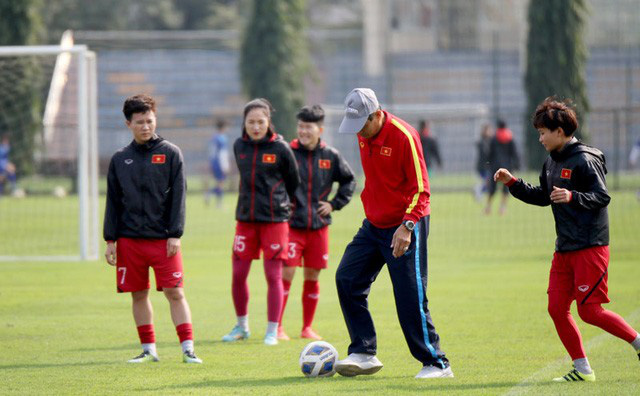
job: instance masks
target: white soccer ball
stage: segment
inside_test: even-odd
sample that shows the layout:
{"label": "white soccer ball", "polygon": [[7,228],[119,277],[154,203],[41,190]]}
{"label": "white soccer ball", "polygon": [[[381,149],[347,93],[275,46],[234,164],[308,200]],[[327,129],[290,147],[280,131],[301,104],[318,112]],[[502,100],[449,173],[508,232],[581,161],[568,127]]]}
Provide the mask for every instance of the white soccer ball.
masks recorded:
{"label": "white soccer ball", "polygon": [[60,199],[66,197],[67,193],[64,187],[60,186],[57,186],[53,189],[52,194],[53,196]]}
{"label": "white soccer ball", "polygon": [[329,377],[335,375],[335,364],[338,359],[338,353],[332,345],[324,341],[314,341],[305,346],[300,355],[299,363],[302,373],[307,377]]}
{"label": "white soccer ball", "polygon": [[24,189],[20,188],[16,188],[13,192],[12,194],[14,198],[18,198],[21,199],[26,197],[26,192]]}

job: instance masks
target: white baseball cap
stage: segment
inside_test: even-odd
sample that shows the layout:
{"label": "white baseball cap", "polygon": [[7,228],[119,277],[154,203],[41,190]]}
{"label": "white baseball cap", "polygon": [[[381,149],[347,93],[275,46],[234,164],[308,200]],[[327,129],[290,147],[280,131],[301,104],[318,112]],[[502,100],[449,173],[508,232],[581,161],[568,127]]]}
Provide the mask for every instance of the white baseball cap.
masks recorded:
{"label": "white baseball cap", "polygon": [[360,131],[366,122],[369,116],[380,108],[375,92],[371,89],[367,88],[354,88],[347,96],[345,100],[345,114],[338,131],[344,134],[354,134]]}

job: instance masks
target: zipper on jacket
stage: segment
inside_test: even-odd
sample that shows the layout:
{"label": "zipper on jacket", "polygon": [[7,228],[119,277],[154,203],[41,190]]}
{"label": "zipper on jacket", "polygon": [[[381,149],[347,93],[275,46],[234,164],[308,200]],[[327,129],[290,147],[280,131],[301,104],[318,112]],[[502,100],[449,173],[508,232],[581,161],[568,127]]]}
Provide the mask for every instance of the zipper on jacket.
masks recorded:
{"label": "zipper on jacket", "polygon": [[313,170],[313,166],[312,153],[310,150],[308,153],[308,192],[307,196],[308,200],[307,204],[308,208],[308,224],[307,229],[312,229],[312,200]]}
{"label": "zipper on jacket", "polygon": [[255,196],[255,177],[257,153],[258,149],[258,145],[254,143],[254,151],[252,163],[251,184],[251,190],[250,213],[250,217],[251,221],[254,221]]}

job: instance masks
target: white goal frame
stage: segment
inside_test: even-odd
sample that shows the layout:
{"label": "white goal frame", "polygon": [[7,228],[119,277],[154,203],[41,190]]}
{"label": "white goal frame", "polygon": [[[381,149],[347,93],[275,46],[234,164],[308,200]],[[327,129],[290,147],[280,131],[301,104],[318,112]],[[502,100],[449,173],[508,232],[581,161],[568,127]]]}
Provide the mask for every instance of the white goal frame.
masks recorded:
{"label": "white goal frame", "polygon": [[74,45],[66,46],[53,45],[49,46],[0,46],[0,58],[20,56],[74,55],[78,70],[77,81],[78,91],[77,95],[78,151],[77,181],[79,208],[79,225],[78,255],[37,255],[3,256],[0,251],[0,261],[64,261],[97,260],[99,255],[99,230],[98,213],[99,209],[98,188],[97,97],[97,70],[95,53],[90,51],[86,45]]}

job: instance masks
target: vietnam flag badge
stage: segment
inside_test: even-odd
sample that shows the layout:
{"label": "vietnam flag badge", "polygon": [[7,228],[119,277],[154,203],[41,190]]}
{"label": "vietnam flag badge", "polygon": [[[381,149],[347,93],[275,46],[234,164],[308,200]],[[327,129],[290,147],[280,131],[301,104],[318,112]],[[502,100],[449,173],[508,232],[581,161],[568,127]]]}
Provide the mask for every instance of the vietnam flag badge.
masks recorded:
{"label": "vietnam flag badge", "polygon": [[380,154],[386,156],[391,156],[392,148],[383,146],[381,148]]}
{"label": "vietnam flag badge", "polygon": [[572,170],[570,169],[563,168],[561,171],[561,178],[564,179],[571,179]]}
{"label": "vietnam flag badge", "polygon": [[330,169],[331,167],[331,160],[325,159],[320,159],[319,162],[319,168],[322,169]]}
{"label": "vietnam flag badge", "polygon": [[273,164],[276,162],[276,154],[263,154],[262,158],[262,162],[264,163],[268,163]]}
{"label": "vietnam flag badge", "polygon": [[166,161],[166,155],[164,154],[154,154],[151,159],[151,163],[154,164],[164,164]]}

